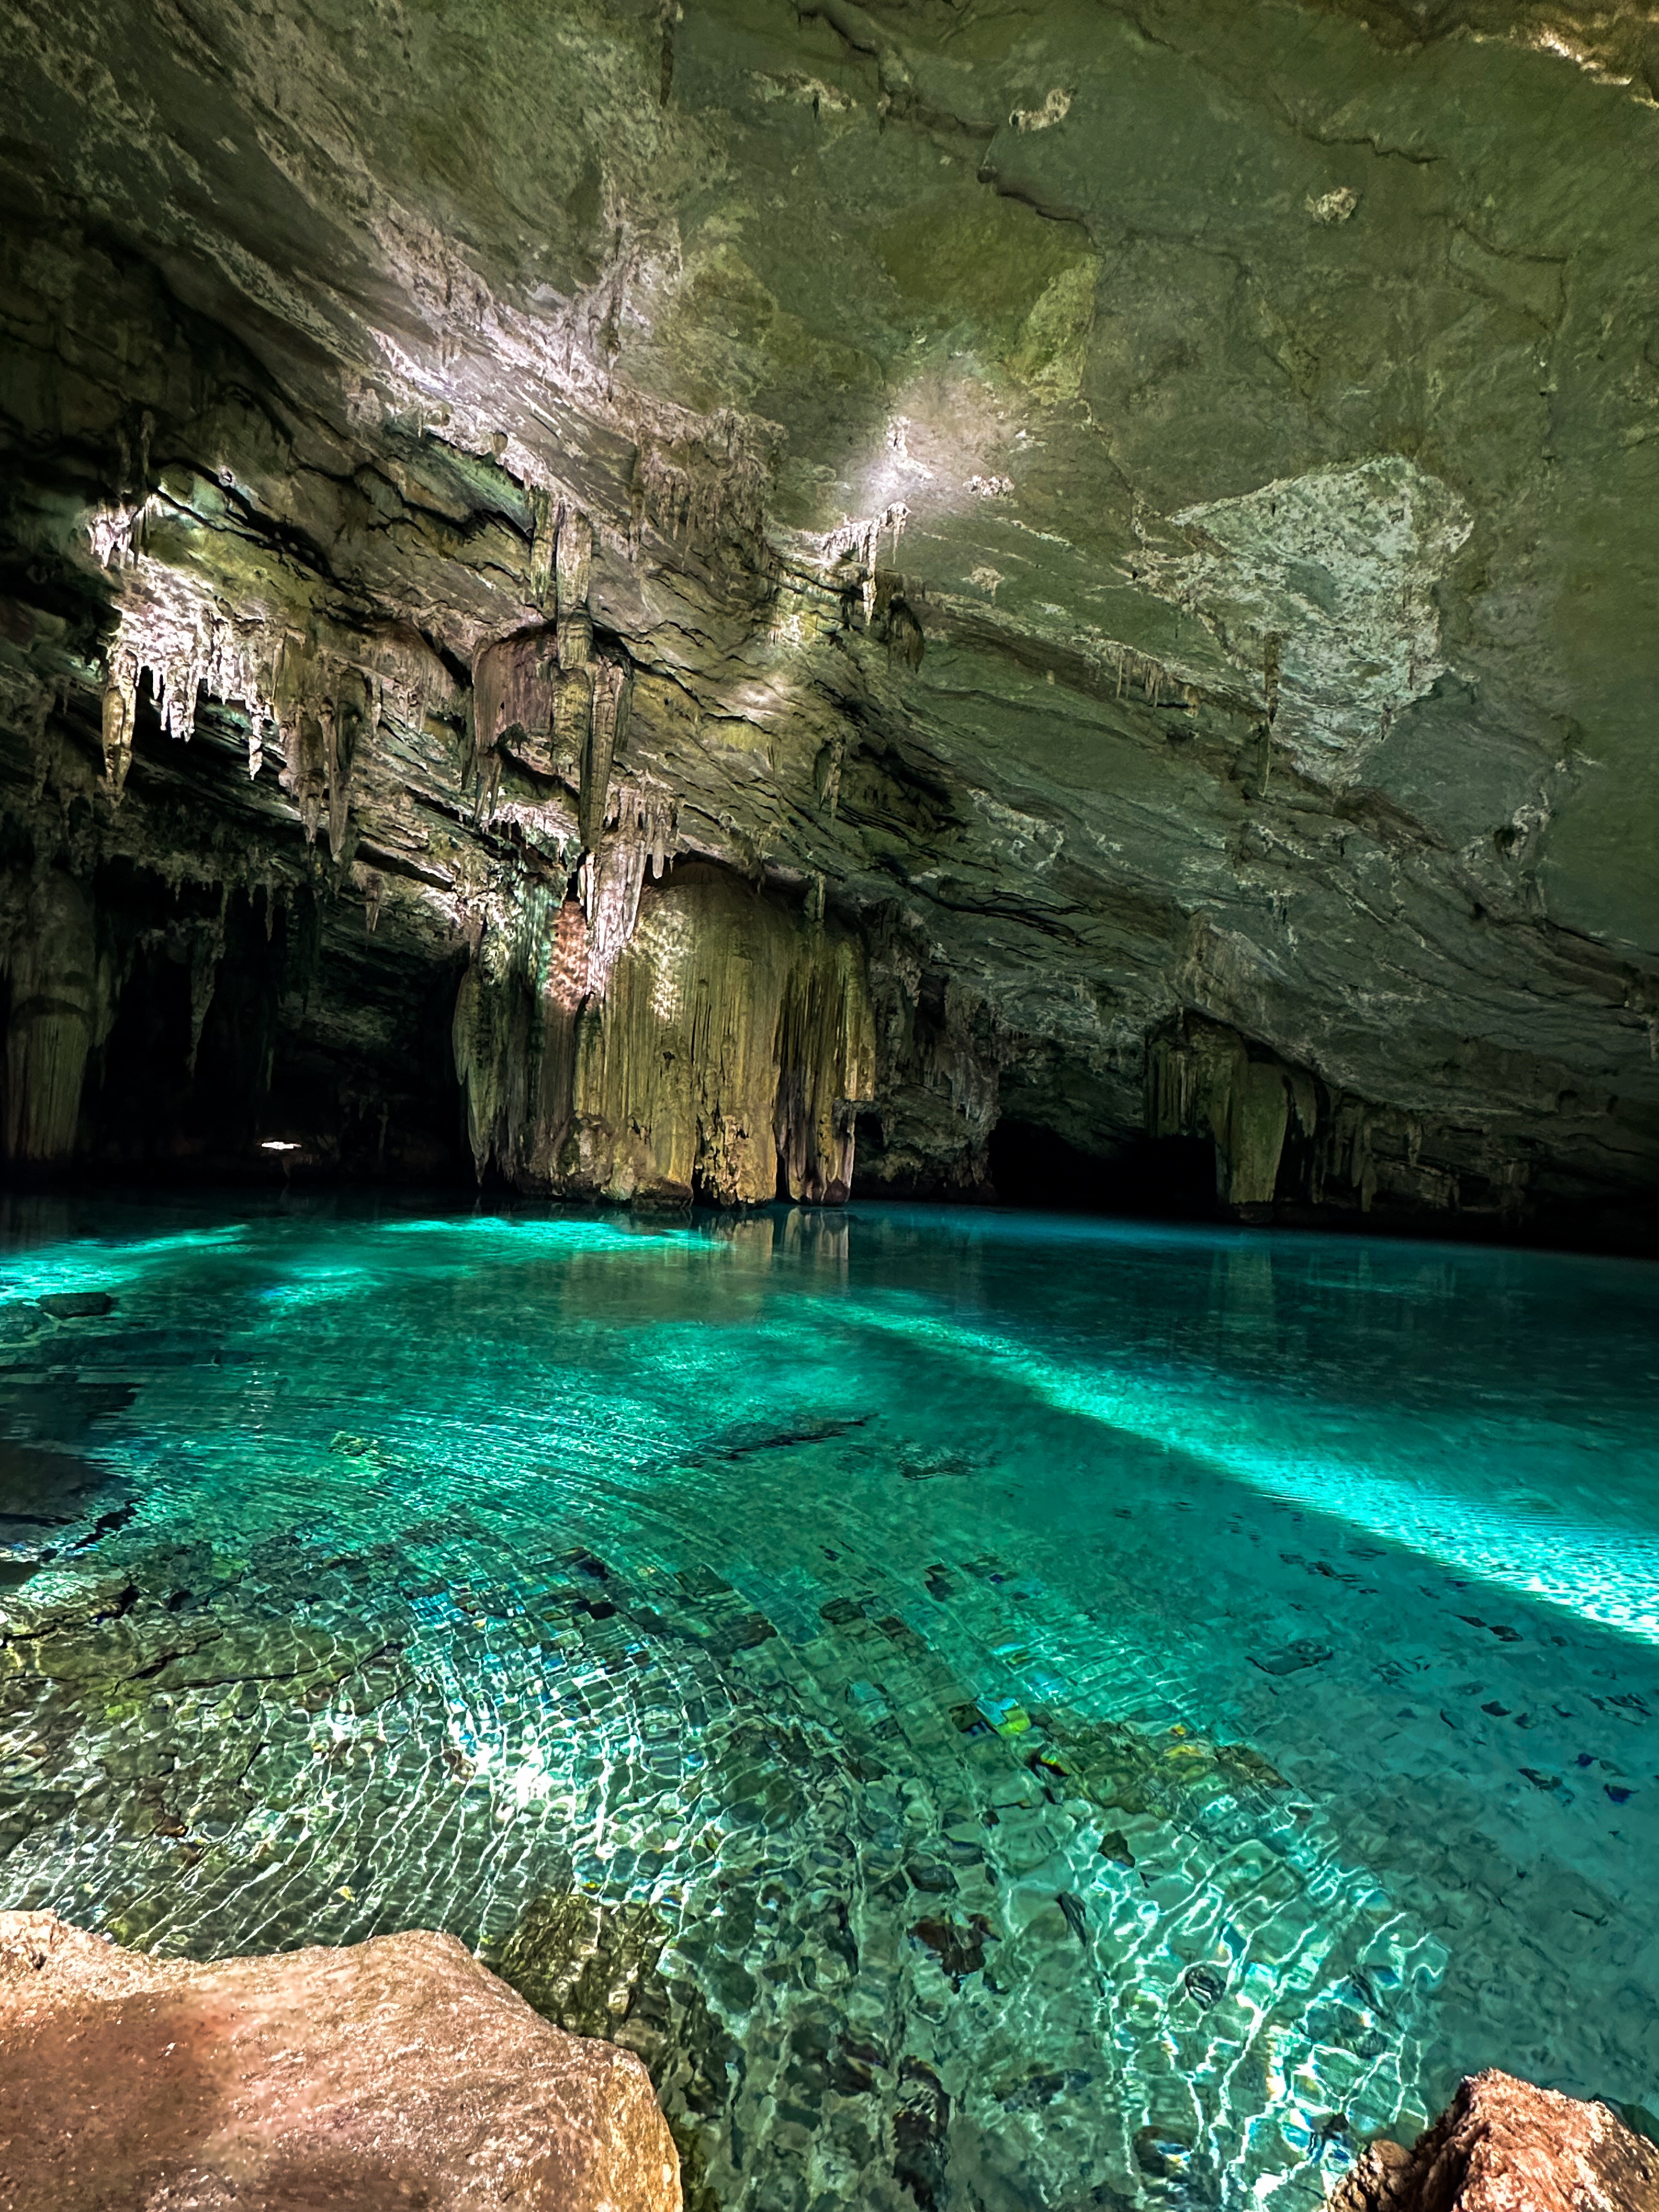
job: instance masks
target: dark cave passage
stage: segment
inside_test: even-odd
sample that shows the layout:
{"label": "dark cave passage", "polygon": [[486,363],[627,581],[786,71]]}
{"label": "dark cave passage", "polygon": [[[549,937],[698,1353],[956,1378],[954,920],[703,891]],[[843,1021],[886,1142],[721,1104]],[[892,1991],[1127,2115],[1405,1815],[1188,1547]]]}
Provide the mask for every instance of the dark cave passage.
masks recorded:
{"label": "dark cave passage", "polygon": [[999,1121],[989,1142],[989,1173],[998,1200],[1006,1205],[1060,1211],[1190,1221],[1213,1220],[1222,1217],[1217,1198],[1215,1148],[1208,1139],[1180,1137],[1135,1139],[1108,1158],[1087,1152],[1042,1126],[1012,1118]]}

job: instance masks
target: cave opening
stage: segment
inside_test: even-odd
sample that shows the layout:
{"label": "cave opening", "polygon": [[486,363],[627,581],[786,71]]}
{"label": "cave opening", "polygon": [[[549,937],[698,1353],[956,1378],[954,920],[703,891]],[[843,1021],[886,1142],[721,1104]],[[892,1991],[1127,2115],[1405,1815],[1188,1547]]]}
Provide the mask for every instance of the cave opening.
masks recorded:
{"label": "cave opening", "polygon": [[992,1133],[989,1149],[989,1176],[1000,1202],[1012,1206],[1175,1220],[1208,1221],[1222,1218],[1217,1197],[1214,1142],[1200,1137],[1136,1137],[1108,1157],[1085,1152],[1048,1127],[1013,1118],[1002,1118]]}

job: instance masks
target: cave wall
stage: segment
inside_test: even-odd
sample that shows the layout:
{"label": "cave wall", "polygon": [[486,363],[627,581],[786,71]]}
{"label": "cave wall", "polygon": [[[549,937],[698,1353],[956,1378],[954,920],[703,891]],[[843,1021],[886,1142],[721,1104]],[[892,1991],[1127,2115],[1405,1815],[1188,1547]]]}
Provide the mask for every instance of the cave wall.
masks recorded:
{"label": "cave wall", "polygon": [[1131,1200],[1182,1147],[1207,1148],[1225,1212],[1649,1234],[1659,1200],[1659,918],[1650,711],[1659,409],[1654,63],[1639,7],[1389,9],[1164,0],[1149,8],[708,5],[667,27],[653,8],[477,1],[390,34],[369,7],[191,22],[145,0],[76,0],[0,24],[14,106],[0,169],[0,946],[7,996],[5,1146],[12,1166],[246,1164],[271,1135],[349,1172],[500,1176],[530,1188],[628,1195],[988,1194],[1017,1131]]}

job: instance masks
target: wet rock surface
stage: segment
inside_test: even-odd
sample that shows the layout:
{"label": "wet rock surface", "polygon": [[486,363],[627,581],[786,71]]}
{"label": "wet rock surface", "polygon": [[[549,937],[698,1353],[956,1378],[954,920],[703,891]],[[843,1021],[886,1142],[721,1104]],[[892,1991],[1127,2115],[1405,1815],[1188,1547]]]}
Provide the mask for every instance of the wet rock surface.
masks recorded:
{"label": "wet rock surface", "polygon": [[1576,2212],[1587,2204],[1605,2207],[1607,2212],[1652,2212],[1659,2204],[1659,2144],[1630,2129],[1607,2105],[1576,2100],[1492,2069],[1463,2081],[1449,2109],[1409,2149],[1387,2140],[1367,2148],[1330,2198],[1331,2212],[1502,2212],[1522,2205],[1530,2212]]}
{"label": "wet rock surface", "polygon": [[13,1162],[471,1176],[636,1200],[985,1190],[999,1126],[1052,1187],[1104,1163],[1116,1201],[1158,1192],[1196,1146],[1204,1202],[1246,1217],[1401,1218],[1646,1236],[1659,1189],[1659,981],[1650,715],[1659,372],[1652,299],[1654,31],[1641,5],[582,5],[246,10],[214,32],[147,0],[73,0],[9,13],[0,335],[0,949],[7,970],[5,1147]]}
{"label": "wet rock surface", "polygon": [[335,2204],[355,2212],[478,2212],[500,2204],[582,2212],[678,2212],[677,2155],[641,2068],[629,2053],[563,2033],[538,2018],[452,1937],[411,1931],[337,1950],[317,1948],[201,1965],[145,1958],[44,1913],[0,1913],[0,2191],[14,2212],[124,2212],[130,2207],[260,2205],[267,2212],[305,2212]]}

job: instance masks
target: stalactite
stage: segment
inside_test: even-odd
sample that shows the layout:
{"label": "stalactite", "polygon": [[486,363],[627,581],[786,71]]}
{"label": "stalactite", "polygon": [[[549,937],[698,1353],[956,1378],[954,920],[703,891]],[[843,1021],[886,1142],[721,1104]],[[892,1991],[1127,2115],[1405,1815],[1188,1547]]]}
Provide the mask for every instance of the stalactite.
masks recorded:
{"label": "stalactite", "polygon": [[534,603],[546,611],[550,597],[555,590],[556,549],[562,509],[547,489],[537,486],[532,491],[532,534],[529,574],[530,593]]}
{"label": "stalactite", "polygon": [[465,1101],[469,1140],[480,1176],[492,1161],[520,1188],[547,1190],[559,1187],[559,1160],[570,1117],[575,1019],[589,990],[590,932],[580,903],[558,899],[548,885],[527,885],[501,926],[484,930],[459,989],[453,1026],[454,1063]]}
{"label": "stalactite", "polygon": [[230,894],[229,884],[222,884],[219,912],[213,923],[197,928],[191,945],[190,969],[190,1043],[186,1060],[186,1071],[193,1079],[202,1035],[214,997],[225,948],[226,923]]}
{"label": "stalactite", "polygon": [[86,533],[94,556],[101,568],[116,571],[135,563],[142,550],[144,523],[152,507],[149,499],[132,505],[122,501],[93,509],[85,520]]}
{"label": "stalactite", "polygon": [[1157,708],[1168,698],[1180,696],[1182,703],[1189,708],[1197,705],[1200,694],[1163,662],[1121,642],[1113,641],[1109,647],[1115,672],[1115,697],[1122,697],[1126,690],[1139,686],[1147,704]]}
{"label": "stalactite", "polygon": [[558,658],[562,669],[574,670],[584,666],[592,655],[592,619],[588,605],[592,540],[591,526],[585,516],[568,510],[562,517],[557,532],[556,568]]}
{"label": "stalactite", "polygon": [[751,559],[763,551],[765,498],[781,434],[778,427],[725,408],[702,418],[659,406],[638,427],[637,457],[631,493],[635,511],[634,538],[637,548],[647,520],[668,538],[714,545],[723,538],[741,544]]}
{"label": "stalactite", "polygon": [[106,772],[118,801],[124,788],[131,759],[139,672],[138,658],[130,647],[121,645],[112,651],[102,702],[102,742]]}
{"label": "stalactite", "polygon": [[552,749],[562,772],[570,775],[579,789],[589,769],[592,681],[586,668],[559,672],[555,686]]}
{"label": "stalactite", "polygon": [[489,643],[479,651],[474,663],[475,745],[480,758],[494,751],[503,737],[514,729],[522,733],[533,757],[539,738],[543,750],[554,722],[557,675],[553,631],[540,628]]}
{"label": "stalactite", "polygon": [[1297,1083],[1278,1059],[1253,1059],[1243,1038],[1226,1026],[1188,1017],[1171,1032],[1153,1040],[1147,1049],[1146,1130],[1152,1137],[1208,1136],[1217,1146],[1217,1194],[1230,1206],[1249,1209],[1269,1206],[1273,1200],[1292,1104],[1299,1115],[1313,1111],[1311,1085]]}
{"label": "stalactite", "polygon": [[460,983],[452,1027],[453,1054],[465,1102],[469,1143],[480,1176],[501,1140],[498,1128],[501,1058],[499,1033],[501,996],[479,956],[476,954]]}
{"label": "stalactite", "polygon": [[824,744],[817,755],[814,765],[815,794],[832,823],[837,816],[845,753],[845,739],[838,734]]}
{"label": "stalactite", "polygon": [[[861,951],[853,939],[839,935],[819,939],[790,969],[779,1015],[777,1057],[779,1077],[774,1110],[775,1144],[785,1187],[791,1200],[839,1204],[849,1195],[854,1169],[855,1104],[873,1096],[875,1067],[874,1025],[864,980]],[[821,892],[816,920],[823,921]]]}
{"label": "stalactite", "polygon": [[581,775],[580,825],[584,847],[592,849],[608,811],[612,765],[625,735],[629,689],[627,666],[609,659],[597,663],[592,676],[587,745]]}
{"label": "stalactite", "polygon": [[117,630],[108,659],[112,674],[131,662],[136,682],[148,672],[164,730],[169,736],[186,742],[192,735],[198,694],[237,702],[273,721],[282,720],[277,702],[278,677],[292,635],[264,612],[243,617],[222,605],[210,584],[194,574],[135,551],[122,576]]}
{"label": "stalactite", "polygon": [[623,833],[635,836],[649,859],[653,879],[660,880],[678,834],[678,805],[672,793],[655,784],[638,781],[617,787],[608,816]]}
{"label": "stalactite", "polygon": [[283,754],[281,785],[293,799],[309,841],[327,820],[331,855],[339,860],[347,849],[351,781],[361,749],[377,732],[389,702],[406,726],[421,727],[434,693],[449,684],[430,649],[411,634],[387,629],[365,635],[309,613],[293,621],[265,588],[249,592],[253,613],[226,607],[210,583],[140,550],[132,526],[124,540],[94,517],[88,528],[95,549],[106,544],[121,564],[116,634],[108,650],[103,702],[103,744],[106,774],[118,799],[131,761],[137,690],[148,673],[164,731],[177,740],[191,738],[200,695],[241,706],[249,717],[248,765],[256,779],[273,732]]}
{"label": "stalactite", "polygon": [[318,725],[321,733],[322,763],[331,857],[338,860],[343,838],[348,770],[341,757],[341,717],[332,699],[324,699],[319,708]]}
{"label": "stalactite", "polygon": [[283,787],[295,804],[307,842],[315,839],[328,794],[322,730],[313,715],[296,712],[283,729],[284,767],[281,777]]}
{"label": "stalactite", "polygon": [[842,566],[851,563],[856,569],[865,617],[868,621],[875,605],[877,557],[882,536],[890,532],[895,553],[910,514],[908,507],[902,501],[893,502],[878,515],[849,520],[822,539],[820,558],[825,577],[830,577]]}
{"label": "stalactite", "polygon": [[466,1096],[470,1138],[481,1170],[492,1158],[511,1178],[530,1187],[684,1203],[697,1192],[724,1204],[769,1200],[781,1183],[797,1199],[836,1201],[851,1188],[854,1107],[873,1090],[874,1040],[861,951],[855,939],[823,921],[814,924],[710,866],[697,865],[642,897],[645,858],[661,830],[657,800],[635,792],[621,820],[583,863],[581,903],[532,897],[511,927],[487,934],[461,988],[453,1025],[456,1066]]}

